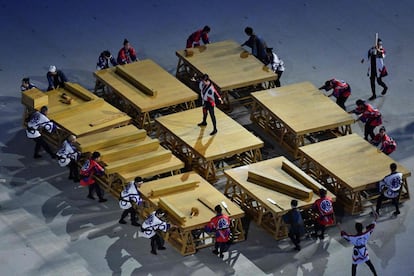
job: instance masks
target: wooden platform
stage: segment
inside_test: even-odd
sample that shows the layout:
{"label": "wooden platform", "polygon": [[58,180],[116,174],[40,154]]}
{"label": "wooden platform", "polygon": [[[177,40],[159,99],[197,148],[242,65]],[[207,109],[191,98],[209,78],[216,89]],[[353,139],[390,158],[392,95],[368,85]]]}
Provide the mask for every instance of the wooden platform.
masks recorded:
{"label": "wooden platform", "polygon": [[372,145],[356,134],[353,134],[321,142],[304,146],[299,148],[300,163],[303,169],[312,176],[317,179],[333,193],[337,196],[338,202],[344,205],[346,211],[352,214],[357,214],[361,212],[366,208],[372,206],[372,200],[378,196],[378,192],[377,183],[390,173],[389,167],[392,162],[396,163],[398,167],[397,170],[403,174],[403,185],[400,200],[402,201],[410,199],[408,187],[407,177],[411,176],[411,172],[403,166],[388,156],[379,151]]}
{"label": "wooden platform", "polygon": [[166,174],[171,175],[178,173],[184,167],[184,163],[170,153],[172,152],[160,146],[158,139],[153,139],[147,136],[145,130],[139,129],[133,125],[121,127],[85,136],[78,138],[79,147],[82,153],[97,151],[101,153],[101,159],[105,168],[105,175],[101,177],[96,177],[99,183],[109,192],[118,198],[123,185],[138,176],[145,178]]}
{"label": "wooden platform", "polygon": [[[302,171],[296,166],[284,157],[279,157],[266,160],[257,163],[243,166],[227,170],[223,173],[227,176],[227,181],[224,194],[233,201],[242,207],[242,209],[251,216],[254,221],[272,235],[277,240],[283,239],[287,237],[288,231],[287,226],[283,223],[282,216],[291,209],[290,203],[292,199],[298,199],[298,208],[303,211],[309,209],[318,198],[319,188],[324,187]],[[259,185],[249,181],[249,172],[253,171],[260,175],[265,175],[275,180],[284,182],[302,189],[309,189],[313,191],[311,198],[302,198],[299,194],[296,196],[288,195],[270,188]],[[291,170],[284,168],[284,164],[288,164],[288,166]],[[329,194],[335,201],[335,196],[330,193]]]}
{"label": "wooden platform", "polygon": [[105,94],[105,98],[110,102],[131,116],[139,127],[149,130],[151,126],[152,117],[150,112],[154,113],[162,109],[168,108],[173,111],[189,109],[195,107],[195,101],[199,95],[193,91],[151,60],[147,59],[129,64],[121,65],[103,70],[97,70],[94,74],[97,79],[106,85],[109,90]]}
{"label": "wooden platform", "polygon": [[272,82],[277,79],[277,75],[273,72],[264,67],[263,63],[250,54],[246,58],[242,58],[240,54],[245,51],[237,42],[231,40],[227,40],[186,50],[192,52],[193,56],[187,56],[185,50],[175,51],[179,59],[177,67],[176,76],[184,82],[191,85],[190,79],[195,76],[199,77],[204,74],[208,74],[210,78],[222,95],[223,100],[226,106],[230,104],[229,91],[240,92],[245,89],[248,95],[250,92],[260,90],[264,87],[269,88]]}
{"label": "wooden platform", "polygon": [[[167,211],[167,217],[169,221],[178,227],[169,231],[165,238],[173,246],[183,255],[188,255],[196,253],[196,250],[202,248],[214,245],[214,236],[204,232],[204,228],[211,218],[215,216],[214,207],[224,201],[227,204],[229,213],[223,208],[223,212],[229,216],[231,220],[231,229],[236,242],[241,241],[245,239],[241,219],[245,213],[234,203],[213,187],[204,179],[194,172],[190,172],[152,181],[146,182],[141,186],[140,191],[145,201],[149,203],[149,208],[143,210],[142,216],[145,216],[160,206]],[[191,210],[193,207],[198,209],[199,213],[197,216],[191,216]]]}
{"label": "wooden platform", "polygon": [[[215,181],[217,178],[217,171],[215,163],[225,160],[230,166],[237,166],[243,164],[250,164],[261,160],[261,154],[260,150],[264,144],[261,140],[217,108],[215,110],[218,132],[215,136],[211,136],[210,133],[213,129],[210,118],[207,119],[208,125],[205,127],[196,126],[202,119],[202,107],[193,109],[169,115],[160,117],[156,119],[157,129],[157,136],[161,143],[171,150],[175,155],[180,157],[186,163],[187,168],[191,168],[197,171],[204,177],[210,181]],[[226,161],[231,159],[231,163]]]}
{"label": "wooden platform", "polygon": [[251,120],[272,136],[279,143],[295,157],[298,157],[298,148],[306,144],[319,141],[320,138],[327,139],[352,133],[351,126],[354,122],[353,117],[341,108],[317,89],[314,85],[309,82],[299,83],[252,93],[253,102],[253,106],[251,114]]}

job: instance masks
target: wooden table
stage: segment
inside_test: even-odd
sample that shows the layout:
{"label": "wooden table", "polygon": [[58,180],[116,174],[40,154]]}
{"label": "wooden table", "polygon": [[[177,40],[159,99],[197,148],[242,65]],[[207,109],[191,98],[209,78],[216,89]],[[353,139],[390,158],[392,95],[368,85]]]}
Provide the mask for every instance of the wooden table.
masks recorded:
{"label": "wooden table", "polygon": [[373,146],[357,134],[353,134],[305,146],[299,148],[300,162],[303,169],[317,179],[333,193],[337,196],[339,202],[344,205],[346,211],[352,214],[357,214],[361,212],[366,208],[371,206],[371,201],[378,196],[378,190],[377,183],[390,173],[389,165],[393,162],[397,164],[397,170],[403,174],[403,184],[400,199],[403,201],[409,199],[409,192],[408,188],[407,177],[411,176],[411,172],[390,157],[380,152]]}
{"label": "wooden table", "polygon": [[214,182],[217,178],[217,169],[214,162],[225,161],[230,166],[253,163],[262,160],[260,149],[265,145],[262,141],[224,113],[216,108],[215,111],[217,122],[218,133],[212,136],[208,134],[213,130],[210,118],[207,119],[208,125],[200,128],[197,124],[202,120],[202,107],[198,108],[192,109],[169,115],[160,117],[156,119],[157,129],[157,136],[161,143],[170,149],[177,156],[178,156],[186,163],[187,167],[195,170],[208,180]]}
{"label": "wooden table", "polygon": [[[142,216],[145,216],[155,209],[160,207],[166,210],[168,219],[173,224],[178,226],[178,228],[172,228],[165,237],[167,241],[179,251],[183,255],[187,255],[194,254],[197,249],[203,248],[214,244],[214,236],[203,231],[204,227],[216,214],[213,207],[224,201],[227,204],[229,213],[223,208],[223,213],[228,215],[231,220],[231,228],[235,242],[243,241],[245,238],[241,220],[245,213],[234,203],[227,198],[200,176],[194,172],[185,173],[144,183],[140,188],[144,201],[149,204],[149,208],[144,208]],[[198,208],[199,213],[197,216],[190,217],[192,207]],[[209,203],[204,205],[199,199]]]}
{"label": "wooden table", "polygon": [[154,113],[166,108],[174,112],[195,107],[195,101],[199,95],[193,91],[151,60],[147,59],[129,64],[116,66],[108,69],[96,71],[94,74],[96,78],[110,88],[110,92],[105,94],[107,100],[117,106],[132,117],[136,123],[138,127],[150,130],[151,126],[151,116],[150,111]]}
{"label": "wooden table", "polygon": [[263,63],[250,54],[245,58],[241,58],[240,54],[245,51],[237,42],[231,40],[221,41],[222,42],[213,43],[195,48],[186,49],[193,52],[193,56],[187,56],[185,50],[175,51],[179,59],[177,67],[176,76],[184,82],[191,85],[190,79],[194,77],[199,77],[204,74],[208,74],[210,78],[222,95],[223,100],[226,106],[230,105],[229,92],[233,91],[237,93],[247,89],[248,93],[273,86],[273,81],[277,79],[277,75],[266,67],[264,67]]}
{"label": "wooden table", "polygon": [[[353,117],[342,109],[336,104],[317,89],[314,85],[309,82],[304,82],[296,84],[288,85],[263,91],[252,93],[253,102],[253,106],[251,114],[251,120],[272,136],[286,149],[297,158],[298,148],[310,142],[315,142],[319,140],[318,136],[324,139],[340,136],[352,133],[351,126],[354,121]],[[308,138],[306,142],[304,138]]]}
{"label": "wooden table", "polygon": [[[282,216],[292,209],[290,203],[292,199],[298,199],[298,208],[303,211],[309,210],[315,200],[319,199],[318,191],[322,186],[284,157],[278,157],[266,160],[257,163],[243,166],[227,170],[223,173],[227,176],[227,181],[224,194],[233,201],[240,205],[245,212],[249,214],[256,223],[267,231],[277,240],[283,239],[287,237],[288,231],[286,224],[284,224]],[[312,190],[313,194],[311,199],[300,199],[298,195],[294,197],[260,185],[253,183],[248,180],[249,171],[253,171],[273,178],[279,181],[283,181],[299,187],[306,187]],[[281,168],[284,162],[294,169],[290,172]],[[327,194],[335,200],[335,195]],[[274,204],[267,199],[273,200],[276,204]]]}

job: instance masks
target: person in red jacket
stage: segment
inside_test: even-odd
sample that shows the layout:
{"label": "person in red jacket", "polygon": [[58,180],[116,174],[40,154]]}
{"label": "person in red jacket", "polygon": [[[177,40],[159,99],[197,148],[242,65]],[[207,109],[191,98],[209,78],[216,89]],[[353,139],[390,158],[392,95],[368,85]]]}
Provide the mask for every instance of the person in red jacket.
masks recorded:
{"label": "person in red jacket", "polygon": [[[324,237],[326,225],[327,226],[333,225],[335,220],[334,217],[334,212],[332,200],[331,198],[327,196],[327,192],[325,189],[321,188],[319,191],[320,198],[314,202],[312,207],[312,211],[317,214],[316,220],[314,226],[314,232],[313,236],[318,237],[322,240]],[[320,233],[318,236],[318,231]]]}
{"label": "person in red jacket", "polygon": [[96,193],[99,198],[99,202],[105,202],[108,200],[103,197],[103,192],[99,185],[95,180],[93,176],[95,175],[99,176],[104,174],[104,168],[98,163],[100,160],[100,156],[101,156],[99,152],[93,152],[91,158],[86,161],[82,167],[80,171],[80,186],[88,186],[89,190],[87,198],[93,199],[94,200],[95,198],[92,193],[96,190]]}
{"label": "person in red jacket", "polygon": [[120,49],[118,53],[117,62],[119,65],[128,64],[137,61],[138,59],[134,48],[132,47],[127,39],[124,39],[123,46],[124,44],[123,48]]}
{"label": "person in red jacket", "polygon": [[388,135],[384,126],[382,126],[379,131],[375,136],[370,142],[377,147],[379,147],[379,150],[387,155],[388,155],[395,151],[397,146],[395,140]]}
{"label": "person in red jacket", "polygon": [[351,89],[349,84],[342,80],[338,80],[334,78],[334,79],[327,80],[323,86],[319,88],[319,90],[323,89],[326,91],[333,89],[333,91],[328,97],[334,96],[337,100],[336,101],[337,104],[346,111],[345,103],[348,98],[351,94]]}
{"label": "person in red jacket", "polygon": [[206,232],[215,232],[215,249],[211,252],[216,255],[219,254],[220,258],[224,257],[223,253],[227,251],[229,247],[229,243],[231,234],[230,225],[230,218],[226,215],[222,214],[222,209],[220,205],[215,206],[216,216],[212,218],[205,228]]}
{"label": "person in red jacket", "polygon": [[357,120],[355,121],[361,120],[364,124],[365,122],[364,132],[364,136],[365,140],[368,140],[368,136],[370,136],[373,140],[375,136],[374,131],[375,127],[381,125],[382,123],[382,116],[378,109],[376,109],[371,105],[360,99],[359,98],[356,102],[357,107],[353,110],[348,113],[354,113],[358,115],[359,116]]}
{"label": "person in red jacket", "polygon": [[200,39],[202,40],[204,44],[208,44],[210,43],[209,39],[208,34],[210,31],[211,30],[209,26],[205,25],[203,29],[200,29],[194,32],[188,37],[186,45],[186,48],[190,48],[200,46]]}

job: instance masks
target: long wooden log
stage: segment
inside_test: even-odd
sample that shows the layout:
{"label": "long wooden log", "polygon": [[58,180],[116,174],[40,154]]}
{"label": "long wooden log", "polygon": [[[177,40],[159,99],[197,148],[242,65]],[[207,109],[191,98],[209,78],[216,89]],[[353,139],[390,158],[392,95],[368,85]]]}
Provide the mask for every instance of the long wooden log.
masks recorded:
{"label": "long wooden log", "polygon": [[139,80],[131,76],[129,72],[122,66],[117,66],[116,69],[116,73],[121,76],[126,80],[132,84],[134,86],[146,94],[150,96],[155,96],[157,95],[157,91],[156,90],[152,88],[147,86],[142,80]]}
{"label": "long wooden log", "polygon": [[167,185],[164,185],[160,187],[153,188],[151,191],[151,197],[158,197],[164,195],[180,192],[196,188],[198,185],[199,181],[190,181],[192,182],[175,183]]}
{"label": "long wooden log", "polygon": [[287,161],[282,161],[282,169],[290,175],[308,188],[312,190],[314,193],[319,194],[319,189],[324,188],[324,187],[315,180],[308,175],[307,174],[292,163],[290,161],[286,160]]}
{"label": "long wooden log", "polygon": [[216,212],[215,210],[215,206],[219,204],[215,204],[208,200],[207,198],[203,197],[199,197],[198,200],[199,201],[213,212],[215,213]]}

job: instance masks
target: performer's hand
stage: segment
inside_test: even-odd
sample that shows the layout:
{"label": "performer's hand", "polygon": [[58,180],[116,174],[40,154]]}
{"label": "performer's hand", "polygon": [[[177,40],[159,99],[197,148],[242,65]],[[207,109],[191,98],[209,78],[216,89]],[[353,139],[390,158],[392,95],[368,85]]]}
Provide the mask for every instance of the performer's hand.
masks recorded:
{"label": "performer's hand", "polygon": [[362,58],[361,61],[361,63],[364,63],[364,58]]}
{"label": "performer's hand", "polygon": [[219,98],[220,103],[223,104],[224,103],[222,99],[223,98]]}

